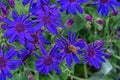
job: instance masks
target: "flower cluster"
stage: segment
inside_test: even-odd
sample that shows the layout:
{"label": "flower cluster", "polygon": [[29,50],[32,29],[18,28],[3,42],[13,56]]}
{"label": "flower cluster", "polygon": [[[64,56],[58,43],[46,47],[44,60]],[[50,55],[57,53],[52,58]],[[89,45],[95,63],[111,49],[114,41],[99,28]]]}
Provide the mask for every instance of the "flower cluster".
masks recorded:
{"label": "flower cluster", "polygon": [[[56,41],[55,41],[53,46],[49,52],[48,53],[46,47],[45,49],[46,44],[48,45],[53,44],[44,36],[45,32],[49,32],[52,35],[57,35],[59,32],[58,28],[64,30],[65,26],[64,28],[61,18],[61,12],[66,11],[67,14],[72,13],[75,15],[77,14],[77,11],[82,14],[84,11],[81,5],[86,3],[90,1],[88,0],[57,0],[58,4],[62,5],[61,6],[60,11],[58,8],[56,4],[50,4],[50,0],[23,0],[23,2],[22,2],[24,6],[28,4],[30,4],[29,9],[29,13],[28,15],[22,14],[17,14],[19,13],[15,10],[16,9],[12,10],[12,19],[10,19],[6,16],[1,20],[3,20],[5,25],[4,26],[5,30],[4,37],[10,41],[7,42],[12,44],[16,42],[21,44],[24,48],[20,51],[16,51],[12,46],[5,55],[4,52],[4,45],[0,51],[0,62],[1,60],[0,67],[0,80],[6,80],[6,75],[8,78],[12,78],[12,74],[8,71],[13,70],[14,70],[20,66],[21,66],[26,63],[27,59],[34,55],[36,59],[35,66],[38,73],[47,75],[54,70],[55,70],[58,75],[60,75],[60,70],[59,65],[65,60],[68,67],[72,66],[73,59],[74,60],[76,64],[82,63],[86,64],[87,62],[90,66],[94,66],[97,69],[101,68],[102,66],[101,62],[105,62],[104,56],[105,57],[109,55],[105,52],[106,48],[102,48],[105,42],[101,40],[96,40],[96,41],[89,44],[85,40],[81,38],[77,38],[77,33],[75,32],[70,31],[68,34],[68,38],[64,38],[66,37],[61,35],[61,36],[56,38]],[[120,2],[119,4],[116,0],[94,0],[95,4],[99,6],[98,11],[103,16],[107,16],[109,11],[108,12],[109,6],[111,7],[113,11],[118,11],[113,7],[116,6],[120,6]],[[6,7],[2,5],[0,5],[0,9],[1,7],[3,15],[8,15],[8,11]],[[67,26],[71,26],[75,21],[72,17],[71,19],[67,21]],[[90,22],[92,22],[93,21],[92,16],[88,15],[86,15],[86,20]],[[9,4],[13,7],[15,6],[14,0],[8,0]],[[99,20],[98,23],[100,24],[104,24],[103,20]],[[11,60],[12,58],[17,56],[16,60]],[[41,55],[42,56],[39,55],[38,48],[39,48]],[[82,62],[81,60],[80,62],[80,58],[84,61]]]}

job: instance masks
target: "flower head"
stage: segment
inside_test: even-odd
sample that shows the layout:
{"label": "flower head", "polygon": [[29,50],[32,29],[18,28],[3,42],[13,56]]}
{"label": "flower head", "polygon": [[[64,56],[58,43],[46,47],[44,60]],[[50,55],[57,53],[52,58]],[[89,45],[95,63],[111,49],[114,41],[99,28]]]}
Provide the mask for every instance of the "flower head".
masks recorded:
{"label": "flower head", "polygon": [[67,65],[70,66],[71,66],[72,62],[72,57],[76,63],[79,63],[80,62],[78,58],[77,54],[80,54],[81,53],[83,48],[84,48],[85,44],[84,46],[84,40],[78,40],[77,42],[77,37],[75,32],[73,36],[72,37],[72,32],[69,32],[68,36],[68,40],[66,40],[62,35],[61,39],[57,39],[56,42],[57,46],[61,49],[61,55],[63,59],[66,58]]}
{"label": "flower head", "polygon": [[86,44],[86,54],[83,54],[83,58],[85,58],[84,63],[89,63],[90,66],[93,66],[98,69],[99,68],[101,68],[101,62],[105,62],[104,58],[102,58],[107,56],[109,55],[104,53],[104,52],[106,49],[107,48],[102,48],[104,44],[104,41],[98,40],[95,42],[91,43],[91,45]]}
{"label": "flower head", "polygon": [[21,65],[25,63],[27,59],[31,57],[32,53],[32,50],[23,49],[19,52],[21,52],[21,54],[17,54],[18,58],[20,58],[20,63],[19,64]]}
{"label": "flower head", "polygon": [[87,2],[89,1],[87,0],[57,0],[57,1],[61,6],[60,10],[63,12],[65,9],[67,14],[68,14],[72,12],[73,14],[77,14],[77,9],[79,13],[83,13],[83,10],[81,6],[79,5]]}
{"label": "flower head", "polygon": [[15,70],[19,65],[19,60],[13,60],[12,58],[16,56],[17,52],[18,51],[15,51],[14,47],[11,47],[5,55],[4,50],[4,46],[2,46],[2,49],[0,51],[0,62],[1,60],[0,65],[0,80],[6,80],[6,77],[11,78],[12,78],[12,73],[11,75],[10,70]]}
{"label": "flower head", "polygon": [[109,8],[110,8],[114,11],[116,11],[115,5],[116,6],[120,6],[120,5],[119,1],[118,3],[117,0],[95,0],[95,3],[92,5],[98,5],[98,12],[103,16],[107,16],[109,12]]}
{"label": "flower head", "polygon": [[42,45],[38,46],[40,47],[41,52],[43,55],[41,58],[40,56],[38,61],[36,61],[36,65],[35,63],[37,71],[42,74],[48,75],[53,69],[58,73],[56,74],[60,74],[60,71],[58,65],[59,65],[58,54],[58,47],[57,49],[56,45],[54,45],[49,53],[47,53],[47,52]]}
{"label": "flower head", "polygon": [[36,46],[38,46],[42,44],[42,45],[45,44],[52,44],[46,39],[45,38],[42,34],[42,29],[41,31],[34,33],[30,34],[30,36],[35,40],[31,41],[26,41],[26,48],[30,50],[35,50]]}
{"label": "flower head", "polygon": [[32,32],[32,27],[33,27],[32,23],[29,19],[29,16],[26,17],[26,16],[22,14],[23,15],[18,16],[16,12],[14,11],[12,11],[12,16],[14,21],[7,19],[9,18],[4,18],[4,22],[7,24],[6,29],[5,35],[4,33],[5,38],[8,37],[10,38],[9,41],[11,43],[15,41],[16,40],[20,40],[18,41],[22,44],[25,44],[25,40],[28,40],[33,41],[33,39],[30,35],[29,32]]}
{"label": "flower head", "polygon": [[[40,9],[42,8],[31,7],[33,8],[29,11],[32,12],[32,15],[35,16],[36,19],[33,21],[38,23],[36,26],[35,31],[37,31],[41,30],[42,26],[46,27],[44,28],[47,29],[50,33],[54,34],[57,34],[58,33],[57,28],[58,27],[59,27],[63,28],[62,23],[61,19],[60,21],[60,16],[62,16],[58,13],[57,12],[56,8],[57,9],[56,7],[52,7],[48,8],[49,7],[44,6],[44,8]],[[54,13],[54,9],[56,12],[57,13]]]}

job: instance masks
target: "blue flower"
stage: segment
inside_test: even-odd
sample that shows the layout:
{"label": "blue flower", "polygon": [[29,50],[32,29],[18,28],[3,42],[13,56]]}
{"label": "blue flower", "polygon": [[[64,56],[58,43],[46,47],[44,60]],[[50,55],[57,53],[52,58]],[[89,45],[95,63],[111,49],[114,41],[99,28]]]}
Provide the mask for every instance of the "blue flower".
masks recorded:
{"label": "blue flower", "polygon": [[22,4],[25,5],[26,5],[30,3],[30,5],[32,5],[34,1],[35,0],[23,0]]}
{"label": "blue flower", "polygon": [[41,53],[44,55],[38,58],[40,59],[37,61],[36,60],[36,65],[35,63],[37,71],[42,74],[48,75],[52,70],[55,70],[59,76],[60,72],[60,70],[58,66],[59,64],[58,53],[58,49],[55,44],[54,46],[53,46],[49,53],[49,55],[41,44],[39,47],[40,47]]}
{"label": "blue flower", "polygon": [[86,51],[86,54],[83,54],[82,57],[85,58],[84,63],[89,63],[90,66],[93,66],[98,69],[101,68],[101,62],[105,62],[105,61],[103,57],[107,57],[109,55],[104,53],[104,52],[106,49],[107,48],[102,48],[104,44],[104,41],[97,40],[96,42],[91,43],[91,45],[86,44],[86,49],[85,47]]}
{"label": "blue flower", "polygon": [[45,5],[48,5],[50,2],[50,0],[37,0],[36,2],[38,7]]}
{"label": "blue flower", "polygon": [[116,6],[120,6],[120,5],[119,1],[118,3],[117,0],[95,0],[95,3],[92,5],[98,5],[98,13],[99,13],[103,16],[107,16],[109,12],[109,8],[110,8],[114,11],[116,11],[115,5]]}
{"label": "blue flower", "polygon": [[32,30],[33,24],[32,26],[33,21],[32,23],[29,19],[30,16],[26,16],[22,14],[23,15],[18,16],[16,12],[13,10],[12,12],[12,16],[14,21],[7,19],[9,18],[4,18],[4,22],[8,25],[6,27],[6,31],[4,35],[5,38],[9,37],[10,38],[9,41],[11,43],[15,41],[16,40],[20,40],[18,41],[22,44],[25,44],[25,40],[28,40],[33,41],[33,39],[30,35],[29,32],[34,32]]}
{"label": "blue flower", "polygon": [[0,51],[0,80],[6,80],[6,77],[11,78],[12,78],[12,73],[11,75],[10,70],[15,70],[18,66],[19,68],[19,60],[14,60],[11,58],[15,57],[18,52],[16,51],[15,51],[14,47],[11,47],[5,55],[4,50],[4,46],[2,46],[2,49]]}
{"label": "blue flower", "polygon": [[83,10],[81,6],[79,5],[87,2],[89,1],[87,0],[57,0],[57,1],[61,6],[60,10],[63,12],[65,10],[66,10],[66,14],[68,14],[72,12],[74,15],[77,14],[77,9],[79,13],[83,13]]}
{"label": "blue flower", "polygon": [[22,54],[17,54],[18,58],[20,59],[20,63],[19,64],[21,65],[25,63],[27,59],[31,57],[32,55],[32,50],[23,49],[19,52]]}
{"label": "blue flower", "polygon": [[68,36],[68,40],[66,40],[62,35],[61,39],[57,39],[56,41],[56,45],[60,48],[61,52],[61,54],[60,54],[64,60],[64,58],[66,58],[66,62],[68,66],[71,66],[72,64],[72,60],[73,62],[72,57],[76,63],[80,63],[79,59],[77,55],[78,54],[82,53],[84,46],[85,48],[84,40],[81,40],[77,41],[77,37],[75,32],[73,36],[72,33],[73,32],[69,32]]}
{"label": "blue flower", "polygon": [[35,50],[37,46],[38,46],[42,44],[42,45],[45,44],[51,44],[48,40],[47,41],[43,35],[42,36],[42,31],[41,31],[34,33],[30,34],[31,36],[34,40],[32,41],[26,41],[26,48],[30,50]]}
{"label": "blue flower", "polygon": [[33,6],[30,10],[30,11],[32,14],[36,19],[33,21],[38,23],[35,28],[35,31],[37,31],[41,30],[42,26],[46,27],[43,29],[47,29],[50,33],[55,34],[57,34],[58,33],[57,28],[59,27],[63,28],[62,23],[62,21],[60,19],[61,15],[58,13],[58,9],[54,6],[49,7],[51,6],[46,6],[46,5],[41,8],[39,6],[39,8],[35,5],[37,4],[33,5]]}

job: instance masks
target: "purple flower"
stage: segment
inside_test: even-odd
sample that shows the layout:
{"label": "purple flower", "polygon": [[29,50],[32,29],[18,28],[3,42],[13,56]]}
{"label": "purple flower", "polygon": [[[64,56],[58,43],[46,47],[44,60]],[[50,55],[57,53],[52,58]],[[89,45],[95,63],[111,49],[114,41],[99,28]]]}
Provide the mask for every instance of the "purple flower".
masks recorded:
{"label": "purple flower", "polygon": [[98,22],[96,23],[100,24],[104,24],[104,21],[101,19],[100,19],[96,21]]}
{"label": "purple flower", "polygon": [[9,10],[8,10],[6,5],[2,4],[0,4],[0,6],[2,13],[4,16],[8,16],[9,12]]}
{"label": "purple flower", "polygon": [[3,20],[3,16],[0,16],[0,22],[4,21]]}
{"label": "purple flower", "polygon": [[41,53],[44,55],[38,58],[40,59],[37,61],[36,60],[36,65],[35,63],[37,71],[42,74],[48,75],[52,70],[55,70],[59,76],[60,72],[60,70],[58,66],[59,65],[58,54],[58,49],[55,44],[54,46],[53,46],[49,53],[48,54],[42,45],[38,46],[40,47]]}
{"label": "purple flower", "polygon": [[92,15],[91,17],[88,13],[85,17],[86,21],[92,22],[93,20]]}
{"label": "purple flower", "polygon": [[[55,13],[57,14],[53,13],[55,14],[50,14],[49,10],[45,9],[46,10],[37,9],[33,7],[34,9],[29,10],[32,12],[33,16],[35,16],[36,20],[35,18],[34,22],[38,22],[38,23],[35,28],[35,31],[37,31],[41,30],[42,26],[46,27],[44,28],[47,29],[50,33],[54,34],[57,34],[58,33],[57,28],[58,27],[59,27],[63,28],[62,24],[62,20],[61,22],[60,17],[62,15]],[[53,10],[53,9],[52,8],[52,10]]]}
{"label": "purple flower", "polygon": [[31,41],[26,41],[26,48],[30,50],[35,50],[37,46],[41,45],[42,43],[42,45],[45,44],[51,44],[48,40],[47,41],[43,35],[42,36],[42,31],[41,31],[39,32],[38,32],[30,34],[33,39],[35,40]]}
{"label": "purple flower", "polygon": [[48,5],[50,2],[50,0],[37,0],[36,2],[38,7],[45,5]]}
{"label": "purple flower", "polygon": [[72,57],[76,63],[80,63],[79,59],[77,55],[77,54],[81,54],[83,49],[85,45],[84,44],[84,40],[81,40],[77,41],[77,37],[75,32],[73,36],[72,37],[72,32],[69,32],[68,36],[68,40],[66,40],[62,35],[61,39],[57,39],[56,41],[56,45],[60,48],[61,52],[61,55],[63,59],[66,58],[66,62],[68,66],[71,66],[72,64]]}
{"label": "purple flower", "polygon": [[90,66],[93,66],[98,69],[101,68],[102,64],[101,66],[101,62],[105,62],[104,58],[102,58],[107,56],[109,55],[103,52],[107,49],[106,48],[102,48],[104,44],[104,41],[98,40],[95,42],[91,43],[91,45],[86,44],[86,49],[85,47],[86,51],[86,54],[83,54],[82,57],[85,58],[84,63],[89,63]]}
{"label": "purple flower", "polygon": [[66,23],[66,26],[72,26],[74,23],[74,19],[73,18],[69,19]]}
{"label": "purple flower", "polygon": [[18,67],[19,63],[19,60],[13,60],[12,58],[16,56],[17,52],[18,51],[15,51],[14,47],[11,47],[5,55],[4,50],[4,46],[2,46],[2,49],[0,51],[0,62],[1,60],[0,65],[0,80],[6,80],[6,77],[11,78],[12,78],[12,73],[11,75],[10,70],[14,70]]}
{"label": "purple flower", "polygon": [[113,16],[117,16],[119,13],[119,11],[117,10],[112,12]]}
{"label": "purple flower", "polygon": [[14,0],[8,0],[9,5],[12,7],[16,6],[15,5],[15,4]]}
{"label": "purple flower", "polygon": [[116,10],[115,6],[120,6],[120,5],[119,1],[118,3],[117,0],[95,0],[95,3],[92,5],[98,5],[98,12],[103,16],[107,16],[109,12],[109,6],[113,11],[117,11]]}
{"label": "purple flower", "polygon": [[19,62],[20,65],[24,64],[27,59],[31,57],[32,53],[32,51],[31,50],[23,49],[19,52],[22,54],[17,54],[18,58],[20,58],[20,64]]}
{"label": "purple flower", "polygon": [[13,21],[8,19],[9,18],[4,18],[4,22],[7,23],[6,30],[5,34],[4,35],[5,38],[9,37],[10,38],[9,41],[11,43],[15,41],[16,39],[17,41],[18,39],[21,44],[25,44],[25,40],[28,40],[33,41],[33,39],[30,35],[29,32],[33,32],[32,31],[33,24],[32,26],[33,21],[32,23],[29,19],[30,16],[26,16],[23,14],[22,13],[19,17],[17,14],[13,9],[12,13]]}
{"label": "purple flower", "polygon": [[83,10],[81,6],[79,5],[87,2],[89,1],[87,0],[57,0],[57,1],[61,6],[60,10],[62,11],[62,12],[66,10],[66,14],[68,14],[72,12],[74,15],[77,14],[77,9],[79,13],[83,13]]}

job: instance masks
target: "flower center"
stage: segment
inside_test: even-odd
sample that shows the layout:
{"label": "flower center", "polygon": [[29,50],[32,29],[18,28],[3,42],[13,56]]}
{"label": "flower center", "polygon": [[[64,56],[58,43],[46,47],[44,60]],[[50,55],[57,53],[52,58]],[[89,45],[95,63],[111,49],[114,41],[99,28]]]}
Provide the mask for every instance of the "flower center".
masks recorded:
{"label": "flower center", "polygon": [[94,57],[95,53],[95,50],[94,49],[90,49],[88,54],[90,57]]}
{"label": "flower center", "polygon": [[108,2],[110,0],[100,0],[100,2],[104,4]]}
{"label": "flower center", "polygon": [[66,53],[76,53],[77,51],[76,47],[72,45],[69,45],[64,48],[64,49]]}
{"label": "flower center", "polygon": [[47,24],[51,22],[51,20],[50,16],[49,16],[45,15],[47,16],[43,16],[43,20],[45,23],[46,24]]}
{"label": "flower center", "polygon": [[37,36],[37,34],[31,34],[31,37],[35,40],[30,43],[37,44],[35,43],[39,42],[39,40]]}
{"label": "flower center", "polygon": [[48,56],[44,59],[44,64],[48,66],[52,64],[53,64],[53,58],[52,58]]}
{"label": "flower center", "polygon": [[0,69],[1,69],[7,66],[7,61],[4,57],[0,57]]}
{"label": "flower center", "polygon": [[72,3],[76,1],[77,0],[69,0],[70,3]]}
{"label": "flower center", "polygon": [[18,32],[24,32],[25,30],[25,25],[23,23],[19,23],[15,25],[17,26],[15,27]]}
{"label": "flower center", "polygon": [[117,0],[117,2],[120,2],[120,0]]}

